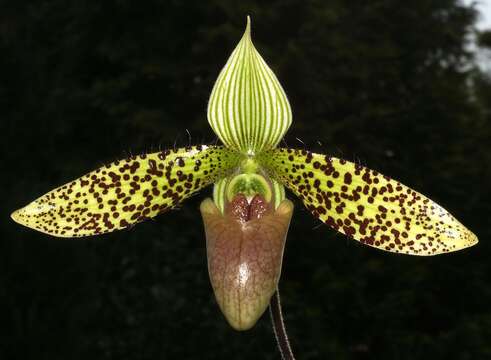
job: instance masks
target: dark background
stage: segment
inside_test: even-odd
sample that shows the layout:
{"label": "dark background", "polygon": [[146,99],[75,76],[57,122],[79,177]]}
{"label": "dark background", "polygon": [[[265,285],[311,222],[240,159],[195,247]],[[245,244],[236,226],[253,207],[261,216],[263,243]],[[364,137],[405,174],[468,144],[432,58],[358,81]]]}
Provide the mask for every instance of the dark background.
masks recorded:
{"label": "dark background", "polygon": [[476,66],[469,42],[476,37],[484,48],[491,45],[490,33],[475,33],[476,11],[453,0],[373,1],[312,0],[256,1],[78,1],[55,0],[30,2],[2,0],[0,16],[0,146],[1,153],[0,272],[0,360],[15,359],[279,359],[268,316],[264,316],[253,330],[239,334],[228,326],[215,303],[207,275],[205,241],[198,206],[210,189],[188,201],[182,208],[122,232],[78,240],[56,239],[19,226],[9,219],[9,213],[51,189],[128,153],[216,141],[206,121],[206,102],[218,73],[243,32],[246,14],[252,15],[254,43],[282,82],[294,111],[294,120],[285,140],[290,147],[304,147],[359,162],[402,181],[440,203],[480,237],[478,246],[446,256],[422,258],[392,254],[365,247],[331,231],[310,217],[298,201],[288,238],[280,287],[290,339],[299,359],[491,359],[490,173],[491,155],[491,81]]}

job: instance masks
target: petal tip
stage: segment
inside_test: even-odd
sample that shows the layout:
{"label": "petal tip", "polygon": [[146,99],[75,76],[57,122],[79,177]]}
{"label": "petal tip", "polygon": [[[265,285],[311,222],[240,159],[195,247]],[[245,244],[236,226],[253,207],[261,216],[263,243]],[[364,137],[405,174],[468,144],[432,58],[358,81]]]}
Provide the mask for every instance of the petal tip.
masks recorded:
{"label": "petal tip", "polygon": [[16,210],[9,215],[12,220],[20,225],[45,233],[51,234],[36,224],[36,217],[43,214],[46,210],[46,206],[44,206],[36,201],[34,201],[23,207]]}
{"label": "petal tip", "polygon": [[246,18],[246,27],[243,34],[242,39],[242,41],[244,41],[250,44],[252,44],[251,29],[251,19],[249,15],[247,15]]}
{"label": "petal tip", "polygon": [[22,210],[23,209],[18,209],[10,214],[10,218],[17,223],[22,224],[20,218],[20,213]]}
{"label": "petal tip", "polygon": [[31,203],[23,207],[16,210],[10,214],[11,219],[17,223],[24,226],[31,227],[30,224],[30,220],[33,213],[33,207],[34,202]]}
{"label": "petal tip", "polygon": [[469,231],[468,237],[468,241],[469,247],[476,245],[479,241],[478,238],[473,232]]}

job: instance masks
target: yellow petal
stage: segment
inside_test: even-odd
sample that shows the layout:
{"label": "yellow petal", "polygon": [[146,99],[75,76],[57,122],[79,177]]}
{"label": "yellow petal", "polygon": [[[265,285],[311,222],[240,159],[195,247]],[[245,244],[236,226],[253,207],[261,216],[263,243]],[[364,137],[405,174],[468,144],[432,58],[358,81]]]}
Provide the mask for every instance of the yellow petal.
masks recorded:
{"label": "yellow petal", "polygon": [[127,227],[172,208],[202,188],[212,183],[220,177],[228,174],[238,163],[238,155],[220,147],[198,146],[135,156],[109,164],[45,194],[12,214],[12,219],[20,224],[51,235],[61,237],[77,237],[100,234]]}
{"label": "yellow petal", "polygon": [[435,255],[467,248],[477,243],[477,237],[443,208],[423,195],[399,182],[370,169],[344,160],[304,151],[288,149],[277,149],[262,154],[258,160],[270,173],[273,178],[282,183],[300,197],[312,214],[336,230],[360,242],[383,250],[414,255]]}

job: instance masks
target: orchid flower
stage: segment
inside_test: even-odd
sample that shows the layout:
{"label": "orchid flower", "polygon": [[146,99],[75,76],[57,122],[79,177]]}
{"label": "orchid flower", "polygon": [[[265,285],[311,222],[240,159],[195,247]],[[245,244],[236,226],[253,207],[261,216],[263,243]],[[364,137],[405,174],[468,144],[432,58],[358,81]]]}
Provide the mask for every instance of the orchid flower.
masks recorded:
{"label": "orchid flower", "polygon": [[217,302],[230,325],[239,331],[251,328],[265,311],[277,287],[280,276],[284,246],[293,210],[293,203],[285,197],[285,187],[298,197],[314,216],[335,230],[361,243],[384,251],[424,256],[448,253],[477,244],[477,237],[443,208],[425,196],[378,172],[348,161],[309,151],[277,147],[291,124],[292,114],[287,96],[275,75],[255,48],[251,39],[250,21],[248,17],[245,32],[218,77],[211,93],[207,114],[209,123],[223,145],[219,146],[200,145],[133,156],[111,163],[51,191],[10,215],[18,223],[56,237],[80,237],[101,234],[126,228],[175,207],[191,196],[209,185],[213,185],[213,199],[205,198],[200,207],[206,238],[209,275]]}

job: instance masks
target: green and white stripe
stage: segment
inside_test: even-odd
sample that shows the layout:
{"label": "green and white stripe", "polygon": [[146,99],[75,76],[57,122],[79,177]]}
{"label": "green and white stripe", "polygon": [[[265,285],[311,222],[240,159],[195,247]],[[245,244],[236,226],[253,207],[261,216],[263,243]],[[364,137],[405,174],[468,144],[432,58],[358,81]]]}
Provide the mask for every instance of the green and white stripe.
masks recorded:
{"label": "green and white stripe", "polygon": [[208,106],[208,121],[216,134],[226,146],[246,154],[251,155],[276,147],[290,126],[292,118],[291,108],[286,95],[275,75],[257,51],[251,41],[250,28],[250,20],[248,16],[246,30],[241,40],[231,55],[218,77],[211,94]]}
{"label": "green and white stripe", "polygon": [[225,204],[226,198],[226,188],[232,177],[225,177],[221,179],[214,183],[213,192],[213,200],[215,204],[222,214],[224,213]]}
{"label": "green and white stripe", "polygon": [[272,182],[274,201],[274,206],[276,210],[278,207],[285,198],[285,190],[284,186],[280,183],[273,179],[268,179]]}

